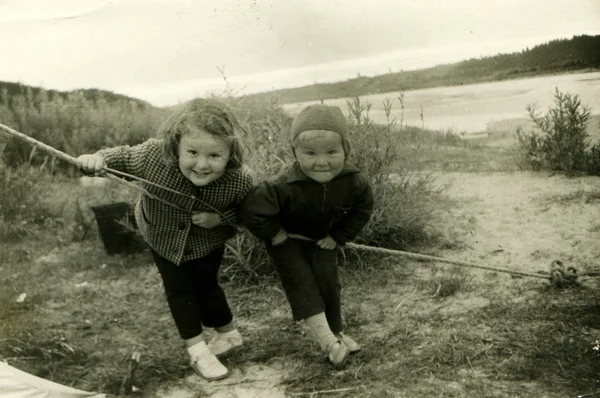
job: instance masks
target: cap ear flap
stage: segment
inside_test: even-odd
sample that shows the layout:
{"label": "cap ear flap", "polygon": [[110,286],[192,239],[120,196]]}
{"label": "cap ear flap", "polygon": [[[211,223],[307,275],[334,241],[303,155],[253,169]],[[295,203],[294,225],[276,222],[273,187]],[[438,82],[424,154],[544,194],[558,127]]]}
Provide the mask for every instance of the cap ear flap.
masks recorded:
{"label": "cap ear flap", "polygon": [[345,154],[346,159],[348,158],[352,150],[351,142],[344,137],[342,137],[342,141],[343,147]]}

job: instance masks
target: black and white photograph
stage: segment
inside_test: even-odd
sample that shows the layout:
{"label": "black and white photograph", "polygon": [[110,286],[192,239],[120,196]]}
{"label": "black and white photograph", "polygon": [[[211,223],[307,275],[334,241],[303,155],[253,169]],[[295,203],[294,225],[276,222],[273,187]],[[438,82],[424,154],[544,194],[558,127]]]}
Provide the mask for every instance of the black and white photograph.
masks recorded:
{"label": "black and white photograph", "polygon": [[457,398],[600,398],[600,0],[304,0],[0,0],[0,398],[282,398],[286,397]]}

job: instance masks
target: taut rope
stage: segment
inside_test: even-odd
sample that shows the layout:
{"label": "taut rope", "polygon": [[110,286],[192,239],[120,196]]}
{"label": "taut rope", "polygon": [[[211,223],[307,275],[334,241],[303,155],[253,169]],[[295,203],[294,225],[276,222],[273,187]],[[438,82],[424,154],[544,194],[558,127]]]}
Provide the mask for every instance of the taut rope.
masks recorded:
{"label": "taut rope", "polygon": [[474,263],[446,259],[439,257],[395,250],[385,248],[368,246],[354,243],[346,243],[347,247],[375,252],[382,254],[397,255],[417,260],[430,261],[486,270],[500,272],[508,273],[512,275],[532,277],[550,280],[551,284],[557,287],[565,287],[577,284],[577,280],[578,276],[600,276],[600,272],[587,272],[578,274],[576,269],[571,266],[565,266],[563,262],[559,260],[552,261],[550,265],[550,275],[524,272],[498,267],[487,266]]}
{"label": "taut rope", "polygon": [[[349,242],[345,246],[353,249],[377,253],[387,255],[393,255],[406,257],[414,260],[436,262],[486,270],[490,271],[507,273],[512,275],[532,277],[549,280],[551,284],[557,287],[565,287],[577,284],[577,280],[578,276],[600,276],[600,272],[590,272],[579,274],[574,267],[566,267],[560,260],[554,260],[550,265],[550,275],[524,272],[505,268],[488,266],[474,263],[447,259],[439,257],[397,250],[370,246]],[[289,238],[308,241],[314,241],[316,240],[297,234],[288,234]]]}

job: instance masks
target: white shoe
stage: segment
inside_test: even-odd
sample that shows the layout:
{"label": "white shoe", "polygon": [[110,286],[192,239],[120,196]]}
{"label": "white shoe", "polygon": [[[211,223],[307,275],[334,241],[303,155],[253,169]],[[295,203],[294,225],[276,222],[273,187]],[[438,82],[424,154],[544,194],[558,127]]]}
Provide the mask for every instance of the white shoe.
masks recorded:
{"label": "white shoe", "polygon": [[327,350],[328,352],[328,357],[329,361],[333,364],[336,369],[341,369],[349,355],[350,352],[348,347],[340,341],[336,341],[330,345]]}
{"label": "white shoe", "polygon": [[342,333],[339,333],[338,337],[342,343],[344,343],[349,349],[350,353],[354,353],[360,351],[361,347],[358,343],[348,336]]}
{"label": "white shoe", "polygon": [[208,343],[208,347],[213,354],[218,357],[222,357],[228,355],[237,351],[242,348],[243,343],[243,339],[241,335],[237,329],[232,330],[232,331],[224,333],[220,333],[216,336]]}
{"label": "white shoe", "polygon": [[197,348],[199,348],[200,353],[191,356],[190,361],[190,365],[196,372],[199,375],[208,381],[219,380],[228,376],[230,372],[208,348],[204,342],[198,344],[203,346]]}

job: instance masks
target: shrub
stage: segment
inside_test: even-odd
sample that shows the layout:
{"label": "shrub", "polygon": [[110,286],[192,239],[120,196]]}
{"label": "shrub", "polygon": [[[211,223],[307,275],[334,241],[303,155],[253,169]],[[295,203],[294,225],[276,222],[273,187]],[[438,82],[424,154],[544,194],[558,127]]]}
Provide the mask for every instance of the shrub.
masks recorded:
{"label": "shrub", "polygon": [[0,162],[0,237],[6,240],[17,240],[33,234],[40,226],[48,225],[57,216],[51,210],[44,199],[45,195],[43,184],[39,184],[39,180],[43,177],[46,171],[26,165],[10,169]]}
{"label": "shrub", "polygon": [[517,129],[518,146],[522,149],[523,161],[537,170],[544,168],[571,173],[583,171],[587,171],[589,163],[587,123],[589,119],[591,110],[588,106],[582,105],[579,96],[560,92],[557,87],[554,94],[554,106],[550,108],[546,114],[542,115],[538,114],[536,104],[531,104],[526,107],[529,117],[536,127],[533,131],[526,132],[521,128]]}
{"label": "shrub", "polygon": [[[75,157],[83,153],[93,152],[104,147],[139,143],[153,135],[166,113],[162,110],[131,101],[123,100],[110,102],[101,96],[93,100],[87,99],[82,92],[72,93],[67,96],[49,96],[46,91],[33,92],[29,90],[21,94],[17,94],[0,101],[0,122],[29,136]],[[41,151],[31,154],[31,145],[16,139],[9,139],[3,152],[3,160],[9,166],[17,166],[27,163],[36,165],[48,163],[52,157]],[[8,97],[5,91],[1,96]]]}
{"label": "shrub", "polygon": [[[596,175],[600,175],[600,144],[594,144],[590,149],[589,153],[587,155],[587,171],[591,174]],[[599,125],[600,127],[600,122]]]}
{"label": "shrub", "polygon": [[244,131],[243,139],[248,151],[246,162],[253,171],[258,181],[265,179],[276,174],[282,167],[293,159],[290,142],[291,132],[291,117],[274,101],[263,101],[252,98],[243,97],[239,99],[230,99]]}
{"label": "shrub", "polygon": [[353,152],[349,161],[362,170],[371,180],[376,206],[371,220],[361,234],[359,240],[368,244],[395,249],[400,249],[427,242],[431,239],[431,225],[435,208],[434,203],[439,191],[433,186],[434,180],[431,175],[422,172],[418,169],[417,152],[413,152],[413,158],[400,158],[400,147],[406,143],[405,127],[397,128],[395,119],[391,118],[392,104],[388,100],[383,103],[387,121],[386,125],[377,125],[369,118],[370,103],[361,103],[361,99],[357,97],[347,102],[351,127],[351,139],[353,146]]}

